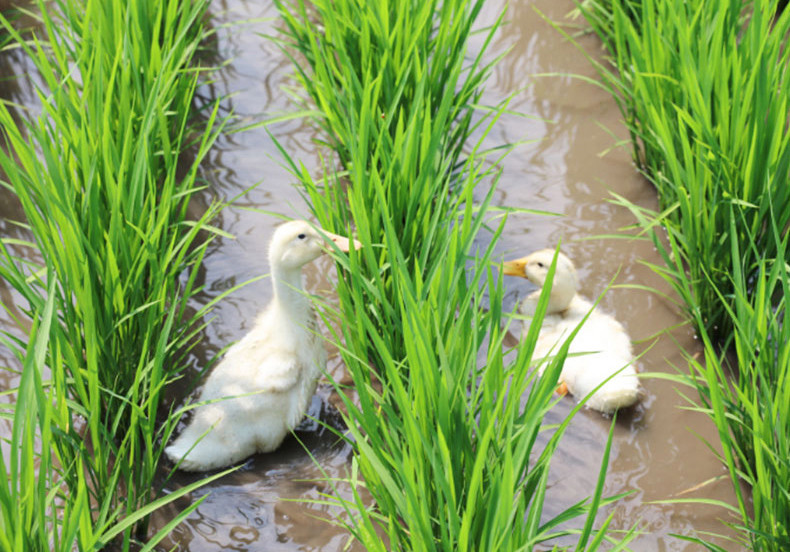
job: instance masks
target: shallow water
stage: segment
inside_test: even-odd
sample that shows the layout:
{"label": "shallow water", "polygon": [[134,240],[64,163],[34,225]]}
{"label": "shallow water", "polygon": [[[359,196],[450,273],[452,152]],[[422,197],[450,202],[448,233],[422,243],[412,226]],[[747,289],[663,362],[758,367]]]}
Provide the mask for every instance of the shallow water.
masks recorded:
{"label": "shallow water", "polygon": [[[499,247],[506,257],[555,246],[558,240],[577,266],[584,295],[600,295],[614,276],[617,285],[639,284],[669,290],[642,262],[661,262],[650,242],[593,237],[614,234],[634,223],[627,211],[606,201],[612,191],[648,208],[656,205],[654,189],[637,174],[630,160],[630,145],[614,148],[616,142],[627,138],[613,100],[598,88],[567,76],[534,76],[548,73],[594,75],[586,59],[538,14],[536,8],[557,20],[574,7],[570,0],[510,3],[509,22],[498,35],[489,56],[510,50],[489,80],[484,102],[493,105],[515,92],[510,107],[531,117],[505,116],[487,140],[488,145],[530,140],[507,157],[496,197],[497,204],[556,212],[563,216],[511,215]],[[337,512],[317,501],[330,488],[316,479],[344,476],[351,452],[328,432],[307,427],[298,434],[320,465],[320,470],[296,440],[290,438],[277,453],[254,456],[241,470],[212,484],[156,514],[153,526],[161,526],[191,500],[210,495],[161,548],[195,552],[219,550],[342,550],[347,537],[345,530],[320,520]],[[695,531],[728,532],[719,521],[727,512],[709,507],[657,504],[663,499],[701,497],[734,502],[724,469],[699,438],[717,442],[715,430],[705,417],[677,408],[684,403],[673,384],[660,380],[645,380],[648,397],[637,409],[618,418],[604,494],[634,492],[614,506],[614,527],[625,529],[638,522],[644,533],[633,545],[634,550],[680,551],[700,549],[669,534],[693,535]],[[203,200],[234,197],[252,185],[258,185],[222,214],[217,224],[238,238],[216,240],[205,261],[205,301],[234,285],[268,271],[266,252],[268,238],[279,220],[255,209],[302,217],[308,212],[269,134],[262,128],[222,138],[202,169],[212,188]],[[205,98],[228,96],[222,106],[251,123],[295,108],[282,88],[289,84],[290,62],[264,34],[276,34],[276,10],[269,3],[238,0],[213,1],[211,23],[217,30],[216,59],[232,59],[218,74],[215,84],[200,91]],[[683,321],[675,306],[659,295],[617,286],[604,295],[601,306],[621,320],[636,343],[640,372],[686,370],[681,350],[698,351],[692,331],[684,327],[656,340],[652,337]],[[555,514],[593,492],[611,420],[584,410],[573,421],[554,458],[546,514]],[[242,289],[220,304],[194,358],[195,367],[203,365],[230,341],[241,338],[272,293],[265,278]],[[269,126],[269,131],[290,154],[314,170],[319,166],[314,129],[297,120]],[[331,262],[322,258],[306,270],[309,291],[331,295]],[[525,280],[507,279],[506,310],[532,289]],[[331,417],[329,384],[323,382],[310,412]],[[560,422],[574,405],[570,397],[558,403],[547,422]],[[491,23],[505,2],[489,0],[480,24]],[[170,489],[193,482],[201,476],[178,473],[168,485]],[[2,197],[2,218],[17,216],[13,203]],[[7,94],[30,100],[31,90],[22,84]],[[589,53],[601,50],[592,36],[579,39]],[[329,359],[332,376],[344,377],[336,354]],[[15,299],[0,285],[4,305]],[[717,477],[699,490],[686,491]],[[480,36],[471,47],[480,48]]]}

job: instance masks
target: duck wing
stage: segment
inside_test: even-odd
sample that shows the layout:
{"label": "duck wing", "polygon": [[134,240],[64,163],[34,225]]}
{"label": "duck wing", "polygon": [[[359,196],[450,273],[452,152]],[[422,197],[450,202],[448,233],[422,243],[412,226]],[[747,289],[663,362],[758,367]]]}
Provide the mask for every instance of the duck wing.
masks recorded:
{"label": "duck wing", "polygon": [[284,393],[295,387],[299,381],[302,370],[302,366],[297,357],[294,353],[287,353],[283,351],[274,351],[258,364],[255,370],[255,390],[259,390],[263,392],[280,393]]}

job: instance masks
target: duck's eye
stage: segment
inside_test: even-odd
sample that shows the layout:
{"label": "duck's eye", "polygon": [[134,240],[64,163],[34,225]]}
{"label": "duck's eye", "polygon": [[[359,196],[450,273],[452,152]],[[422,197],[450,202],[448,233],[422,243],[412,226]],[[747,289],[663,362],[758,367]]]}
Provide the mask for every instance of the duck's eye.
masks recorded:
{"label": "duck's eye", "polygon": [[545,267],[544,263],[540,262],[537,263],[537,264],[540,268],[544,268]]}
{"label": "duck's eye", "polygon": [[297,236],[299,238],[297,239],[304,240],[306,238],[306,234],[302,233]]}

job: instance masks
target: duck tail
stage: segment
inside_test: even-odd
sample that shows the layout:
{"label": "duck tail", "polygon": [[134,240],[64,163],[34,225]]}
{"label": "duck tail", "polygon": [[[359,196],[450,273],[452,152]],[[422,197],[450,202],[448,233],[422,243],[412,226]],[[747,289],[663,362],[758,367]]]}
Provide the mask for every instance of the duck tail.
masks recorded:
{"label": "duck tail", "polygon": [[643,393],[637,382],[626,381],[620,382],[615,379],[595,394],[593,404],[587,404],[591,407],[604,412],[613,412],[618,409],[632,406],[641,400]]}

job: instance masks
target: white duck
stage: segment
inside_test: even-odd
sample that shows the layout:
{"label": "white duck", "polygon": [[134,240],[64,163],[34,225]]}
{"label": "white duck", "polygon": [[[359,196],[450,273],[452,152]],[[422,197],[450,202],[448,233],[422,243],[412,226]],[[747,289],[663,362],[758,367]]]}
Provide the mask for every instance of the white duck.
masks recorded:
{"label": "white duck", "polygon": [[[585,403],[588,407],[607,413],[632,405],[640,399],[642,393],[633,363],[633,353],[630,339],[622,325],[611,316],[601,312],[588,301],[577,294],[577,278],[575,269],[569,258],[559,252],[547,310],[538,338],[534,354],[537,359],[558,353],[560,346],[589,312],[590,315],[572,341],[560,377],[559,393],[567,391],[579,398],[585,397],[609,377],[616,374],[598,389]],[[542,288],[545,283],[555,252],[549,248],[532,253],[527,257],[503,263],[503,274],[524,277]],[[540,294],[539,290],[529,295],[520,306],[520,312],[529,318],[534,315]],[[525,324],[521,338],[529,331],[529,325]]]}
{"label": "white duck", "polygon": [[[321,371],[326,365],[326,354],[318,332],[316,318],[310,299],[302,290],[302,267],[322,254],[330,239],[341,250],[348,251],[351,244],[348,239],[325,232],[319,233],[305,221],[293,221],[282,225],[274,233],[269,248],[274,296],[270,304],[258,317],[253,329],[229,350],[207,379],[198,401],[222,400],[197,407],[188,426],[165,450],[168,457],[185,471],[204,471],[230,465],[255,453],[273,451],[302,419],[309,401],[315,391]],[[361,245],[354,240],[354,247]]]}

